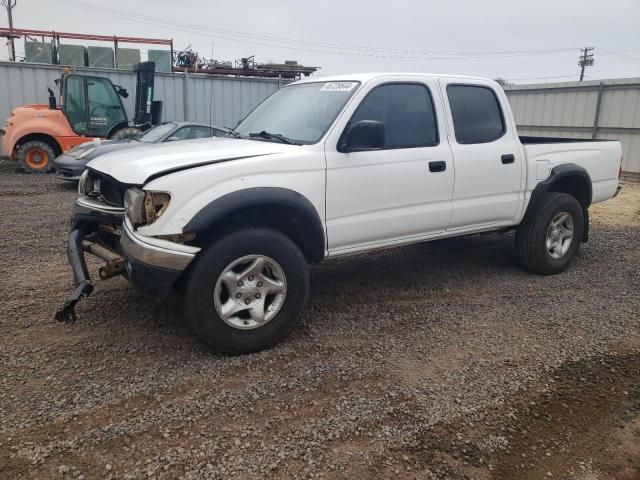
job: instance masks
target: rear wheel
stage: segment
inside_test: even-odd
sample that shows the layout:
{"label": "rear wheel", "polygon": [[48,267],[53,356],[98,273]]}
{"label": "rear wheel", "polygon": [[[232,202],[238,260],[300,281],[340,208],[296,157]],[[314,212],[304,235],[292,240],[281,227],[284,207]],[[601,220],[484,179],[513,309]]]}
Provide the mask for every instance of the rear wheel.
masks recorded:
{"label": "rear wheel", "polygon": [[21,167],[26,171],[30,173],[49,173],[53,168],[53,161],[57,155],[53,146],[48,143],[41,141],[28,141],[21,145],[18,149],[16,157]]}
{"label": "rear wheel", "polygon": [[268,348],[285,338],[295,326],[305,303],[309,288],[309,281],[306,261],[299,249],[289,238],[273,230],[255,228],[238,231],[225,236],[200,254],[187,282],[185,296],[187,317],[194,332],[200,339],[216,350],[228,353],[248,353]]}
{"label": "rear wheel", "polygon": [[581,206],[575,197],[567,194],[554,192],[546,195],[536,212],[526,221],[521,225],[516,234],[516,244],[518,256],[521,263],[527,268],[541,274],[553,274],[565,271],[579,248],[584,229],[584,214]]}

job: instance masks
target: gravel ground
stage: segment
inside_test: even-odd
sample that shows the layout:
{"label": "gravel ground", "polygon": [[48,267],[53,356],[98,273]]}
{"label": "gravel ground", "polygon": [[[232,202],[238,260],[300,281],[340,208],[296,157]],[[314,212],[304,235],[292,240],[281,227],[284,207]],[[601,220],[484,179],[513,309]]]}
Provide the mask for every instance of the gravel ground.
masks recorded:
{"label": "gravel ground", "polygon": [[98,282],[94,294],[78,306],[78,323],[69,326],[55,322],[52,316],[71,290],[72,281],[65,255],[65,240],[75,189],[51,177],[22,174],[7,160],[0,162],[0,328],[0,478],[213,478],[252,478],[583,479],[640,479],[640,187],[627,185],[621,196],[595,211],[591,239],[568,272],[547,278],[523,271],[515,264],[512,235],[478,235],[327,261],[311,270],[312,291],[302,326],[277,348],[249,356],[227,357],[211,353],[190,335],[181,318],[180,299],[174,295],[159,304],[150,302],[121,279]]}

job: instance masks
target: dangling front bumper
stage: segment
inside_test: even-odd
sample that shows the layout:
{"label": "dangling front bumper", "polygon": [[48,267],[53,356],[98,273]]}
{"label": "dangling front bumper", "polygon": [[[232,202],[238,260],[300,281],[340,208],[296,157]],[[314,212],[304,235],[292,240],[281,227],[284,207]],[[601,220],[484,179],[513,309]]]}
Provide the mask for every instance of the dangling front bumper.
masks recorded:
{"label": "dangling front bumper", "polygon": [[124,258],[119,251],[119,237],[124,216],[124,209],[106,205],[87,197],[81,197],[76,201],[68,239],[67,252],[67,257],[73,273],[75,289],[61,309],[54,315],[58,321],[73,322],[76,318],[74,307],[81,298],[89,296],[93,290],[84,255],[85,251],[97,256],[106,262],[100,270],[100,278],[109,278],[124,272]]}
{"label": "dangling front bumper", "polygon": [[68,260],[73,272],[75,289],[60,311],[56,313],[55,318],[60,321],[73,322],[76,318],[74,307],[81,298],[89,296],[93,290],[85,259],[85,252],[93,255],[106,262],[99,270],[99,277],[104,280],[115,276],[124,275],[140,290],[159,299],[166,295],[182,272],[187,268],[199,250],[198,248],[140,235],[124,216],[124,210],[108,206],[87,197],[80,197],[76,203],[67,247]]}

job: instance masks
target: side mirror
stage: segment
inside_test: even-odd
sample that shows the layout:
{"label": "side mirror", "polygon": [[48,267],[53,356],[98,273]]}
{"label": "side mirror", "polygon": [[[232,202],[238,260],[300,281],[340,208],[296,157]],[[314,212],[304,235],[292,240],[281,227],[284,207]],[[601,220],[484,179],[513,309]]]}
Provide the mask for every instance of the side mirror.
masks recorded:
{"label": "side mirror", "polygon": [[129,95],[127,90],[118,85],[114,85],[114,86],[116,89],[118,95],[124,98],[128,98]]}
{"label": "side mirror", "polygon": [[385,128],[382,122],[374,120],[361,120],[350,126],[347,131],[343,141],[338,150],[344,153],[362,151],[383,148],[385,143]]}
{"label": "side mirror", "polygon": [[56,99],[53,91],[49,88],[47,88],[47,89],[49,93],[48,101],[49,103],[49,109],[54,110],[57,108]]}
{"label": "side mirror", "polygon": [[182,140],[178,137],[173,136],[168,138],[164,141],[167,142],[179,141]]}

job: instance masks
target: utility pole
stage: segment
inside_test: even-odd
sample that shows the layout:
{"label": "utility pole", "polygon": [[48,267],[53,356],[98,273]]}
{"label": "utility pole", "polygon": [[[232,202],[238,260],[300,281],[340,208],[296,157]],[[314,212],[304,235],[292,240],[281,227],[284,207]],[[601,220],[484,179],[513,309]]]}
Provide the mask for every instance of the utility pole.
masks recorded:
{"label": "utility pole", "polygon": [[584,77],[585,67],[588,66],[592,66],[594,63],[594,57],[593,53],[589,53],[594,51],[594,47],[586,47],[580,51],[583,52],[579,58],[578,64],[581,68],[580,77],[580,81],[583,81]]}
{"label": "utility pole", "polygon": [[15,49],[14,38],[12,34],[13,25],[12,10],[16,6],[17,0],[1,0],[2,5],[6,6],[10,31],[9,35],[10,55],[10,61],[15,62]]}

